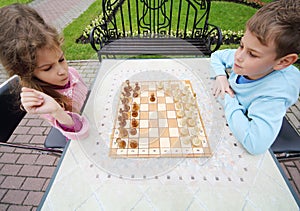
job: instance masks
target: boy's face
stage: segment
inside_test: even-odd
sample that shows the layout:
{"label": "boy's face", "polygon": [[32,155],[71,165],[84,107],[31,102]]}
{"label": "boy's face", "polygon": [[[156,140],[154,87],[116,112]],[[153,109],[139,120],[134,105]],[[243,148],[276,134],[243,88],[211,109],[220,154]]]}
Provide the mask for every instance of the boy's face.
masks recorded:
{"label": "boy's face", "polygon": [[69,79],[68,66],[62,50],[59,48],[55,49],[51,49],[44,47],[45,48],[38,49],[37,52],[37,66],[34,71],[34,76],[43,81],[52,85],[63,86],[64,86],[68,83]]}
{"label": "boy's face", "polygon": [[241,39],[241,43],[235,54],[235,58],[234,65],[233,69],[236,74],[241,75],[247,76],[248,78],[253,80],[258,79],[265,76],[274,70],[273,68],[277,62],[276,57],[275,45],[269,42],[267,46],[262,44],[257,38],[257,37],[248,30],[247,29],[244,35],[245,36]]}

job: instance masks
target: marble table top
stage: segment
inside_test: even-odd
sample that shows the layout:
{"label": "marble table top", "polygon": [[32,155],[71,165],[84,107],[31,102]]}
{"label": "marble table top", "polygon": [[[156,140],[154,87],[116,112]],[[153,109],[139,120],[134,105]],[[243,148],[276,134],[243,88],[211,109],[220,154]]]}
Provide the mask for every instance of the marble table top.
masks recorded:
{"label": "marble table top", "polygon": [[[130,59],[126,60],[104,59],[102,63],[83,113],[88,119],[91,125],[90,134],[87,139],[78,141],[70,141],[49,187],[40,205],[41,210],[299,210],[298,206],[285,180],[281,174],[270,152],[255,156],[249,154],[236,140],[227,126],[222,108],[211,95],[212,80],[210,79],[209,58],[184,58],[182,59]],[[208,158],[112,158],[108,156],[110,137],[115,117],[117,98],[121,84],[127,79],[132,80],[190,80],[196,93],[199,106],[213,155]]]}

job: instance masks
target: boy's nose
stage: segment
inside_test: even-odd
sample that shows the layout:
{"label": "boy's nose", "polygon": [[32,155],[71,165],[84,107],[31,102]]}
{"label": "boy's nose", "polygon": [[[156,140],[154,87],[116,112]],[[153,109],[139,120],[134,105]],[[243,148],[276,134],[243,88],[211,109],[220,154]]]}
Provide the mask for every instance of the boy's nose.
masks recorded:
{"label": "boy's nose", "polygon": [[235,56],[237,60],[242,61],[243,59],[243,51],[241,50],[239,51],[237,51]]}

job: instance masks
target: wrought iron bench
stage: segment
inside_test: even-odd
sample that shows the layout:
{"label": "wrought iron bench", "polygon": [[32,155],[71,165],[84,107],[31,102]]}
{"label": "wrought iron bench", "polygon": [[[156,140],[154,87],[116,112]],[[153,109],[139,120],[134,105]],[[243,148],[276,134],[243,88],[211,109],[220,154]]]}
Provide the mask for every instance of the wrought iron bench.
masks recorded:
{"label": "wrought iron bench", "polygon": [[221,30],[216,26],[208,23],[211,4],[210,0],[102,0],[102,19],[99,25],[92,29],[90,35],[90,42],[92,47],[98,54],[100,61],[102,56],[119,55],[156,55],[209,55],[220,47],[222,39]]}

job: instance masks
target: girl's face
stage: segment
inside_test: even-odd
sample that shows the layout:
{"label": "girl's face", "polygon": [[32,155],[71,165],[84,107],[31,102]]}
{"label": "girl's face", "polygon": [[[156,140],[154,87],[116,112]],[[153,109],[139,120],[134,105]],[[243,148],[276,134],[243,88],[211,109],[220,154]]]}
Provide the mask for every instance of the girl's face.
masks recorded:
{"label": "girl's face", "polygon": [[233,69],[236,74],[241,75],[247,76],[248,78],[253,80],[258,79],[265,76],[274,70],[273,67],[277,64],[278,60],[275,60],[276,56],[275,45],[269,42],[267,46],[260,43],[256,36],[248,30],[247,29],[242,40],[241,38],[241,43],[235,54],[235,58],[234,65]]}
{"label": "girl's face", "polygon": [[38,49],[37,52],[37,66],[34,71],[34,76],[38,78],[40,80],[47,83],[52,84],[50,85],[64,86],[68,83],[69,79],[68,67],[64,54],[60,48],[56,49],[51,49],[44,47],[45,48]]}

